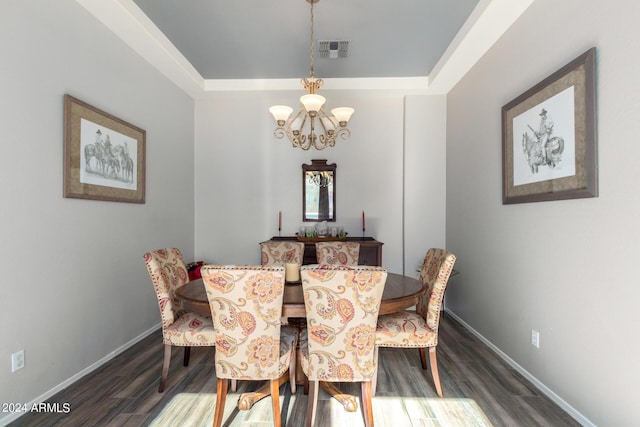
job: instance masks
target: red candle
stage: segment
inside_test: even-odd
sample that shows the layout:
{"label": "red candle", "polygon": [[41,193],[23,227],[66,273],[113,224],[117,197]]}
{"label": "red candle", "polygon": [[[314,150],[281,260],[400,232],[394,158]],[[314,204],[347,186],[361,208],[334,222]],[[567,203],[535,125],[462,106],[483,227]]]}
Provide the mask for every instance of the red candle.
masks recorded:
{"label": "red candle", "polygon": [[362,228],[364,232],[365,230],[365,213],[366,212],[362,211]]}
{"label": "red candle", "polygon": [[279,232],[281,229],[282,219],[282,215],[280,210],[279,212],[278,227]]}

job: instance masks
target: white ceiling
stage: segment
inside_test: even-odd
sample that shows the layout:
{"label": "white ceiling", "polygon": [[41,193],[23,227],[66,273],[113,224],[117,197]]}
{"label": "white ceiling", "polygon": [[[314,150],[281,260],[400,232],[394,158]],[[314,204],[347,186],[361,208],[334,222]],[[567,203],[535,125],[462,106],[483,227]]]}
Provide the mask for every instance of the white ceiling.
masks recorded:
{"label": "white ceiling", "polygon": [[[300,90],[299,78],[309,76],[310,54],[310,4],[303,0],[76,0],[141,55],[193,97],[198,98],[209,92],[225,90],[260,90],[285,89]],[[314,40],[346,40],[350,42],[348,58],[339,59],[320,58],[314,42],[314,68],[316,77],[325,79],[324,89],[376,89],[446,93],[534,0],[320,0],[314,7]]]}

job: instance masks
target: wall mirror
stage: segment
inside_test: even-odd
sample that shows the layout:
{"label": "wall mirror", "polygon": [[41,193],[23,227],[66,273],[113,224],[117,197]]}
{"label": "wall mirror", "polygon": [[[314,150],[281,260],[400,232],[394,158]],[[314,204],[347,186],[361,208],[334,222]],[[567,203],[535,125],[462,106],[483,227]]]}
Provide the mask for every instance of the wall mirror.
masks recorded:
{"label": "wall mirror", "polygon": [[303,195],[302,199],[303,205],[303,221],[336,221],[336,164],[327,164],[326,158],[321,160],[312,160],[310,164],[302,164],[303,173],[302,182]]}

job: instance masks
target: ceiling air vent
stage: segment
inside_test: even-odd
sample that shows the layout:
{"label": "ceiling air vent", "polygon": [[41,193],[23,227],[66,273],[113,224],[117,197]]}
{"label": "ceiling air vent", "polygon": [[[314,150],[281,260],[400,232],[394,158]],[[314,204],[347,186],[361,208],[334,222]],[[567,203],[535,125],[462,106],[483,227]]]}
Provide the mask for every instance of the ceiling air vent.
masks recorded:
{"label": "ceiling air vent", "polygon": [[334,59],[348,57],[348,51],[349,41],[330,41],[322,40],[318,42],[318,46],[319,56],[322,57]]}

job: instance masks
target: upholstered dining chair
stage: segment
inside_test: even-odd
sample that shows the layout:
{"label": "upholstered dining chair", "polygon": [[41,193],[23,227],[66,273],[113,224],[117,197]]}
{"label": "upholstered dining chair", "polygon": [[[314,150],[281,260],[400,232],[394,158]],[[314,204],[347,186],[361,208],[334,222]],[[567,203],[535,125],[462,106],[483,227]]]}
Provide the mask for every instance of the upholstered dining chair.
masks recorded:
{"label": "upholstered dining chair", "polygon": [[305,247],[303,242],[283,241],[267,241],[261,243],[261,263],[263,266],[268,265],[284,265],[287,263],[295,263],[299,265],[303,264],[303,256]]}
{"label": "upholstered dining chair", "polygon": [[281,266],[222,266],[208,265],[202,267],[201,271],[216,330],[216,342],[215,365],[217,380],[217,393],[213,427],[221,426],[229,380],[268,380],[270,384],[274,426],[280,426],[281,422],[279,398],[279,388],[288,373],[292,393],[296,392],[295,370],[298,329],[280,323],[283,299],[285,278],[285,269]]}
{"label": "upholstered dining chair", "polygon": [[167,248],[153,251],[145,254],[143,258],[158,300],[161,318],[164,348],[164,355],[160,383],[158,392],[163,393],[168,375],[171,356],[172,346],[184,346],[184,366],[188,366],[191,346],[215,346],[215,334],[211,317],[207,317],[183,310],[180,303],[175,294],[175,290],[189,281],[187,271],[182,254],[178,248]]}
{"label": "upholstered dining chair", "polygon": [[[377,347],[419,348],[422,368],[427,370],[426,349],[429,348],[429,358],[434,386],[439,397],[443,397],[438,370],[436,349],[438,342],[438,332],[442,303],[449,278],[457,257],[452,253],[445,249],[432,248],[427,251],[419,277],[420,281],[425,285],[426,291],[419,299],[415,311],[406,310],[401,312],[379,316],[377,324],[376,341]],[[375,380],[374,378],[373,392],[375,396]]]}
{"label": "upholstered dining chair", "polygon": [[317,406],[319,382],[361,382],[362,396],[362,410],[366,426],[373,426],[371,380],[376,371],[377,361],[375,347],[375,330],[383,291],[388,272],[382,267],[356,266],[302,266],[301,275],[307,319],[307,329],[303,330],[300,340],[300,351],[301,365],[305,376],[305,391],[310,390],[308,405],[306,426],[314,426]]}
{"label": "upholstered dining chair", "polygon": [[360,246],[360,244],[356,242],[349,242],[334,241],[330,242],[316,242],[316,256],[318,264],[331,265],[348,265],[353,266],[358,265]]}

